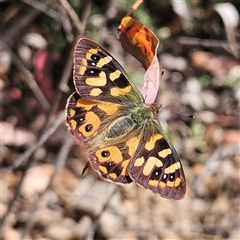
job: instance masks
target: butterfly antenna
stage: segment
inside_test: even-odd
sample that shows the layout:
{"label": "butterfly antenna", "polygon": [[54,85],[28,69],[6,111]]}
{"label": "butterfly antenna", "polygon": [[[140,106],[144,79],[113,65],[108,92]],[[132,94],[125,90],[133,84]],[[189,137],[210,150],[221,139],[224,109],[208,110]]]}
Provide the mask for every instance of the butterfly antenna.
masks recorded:
{"label": "butterfly antenna", "polygon": [[[159,106],[159,110],[161,108],[172,111],[173,112],[177,113],[184,116],[194,119],[195,117],[193,115],[189,115],[175,110],[167,108],[162,106],[162,104],[159,104],[160,108]],[[164,74],[164,71],[161,71],[161,76],[165,75]]]}
{"label": "butterfly antenna", "polygon": [[170,110],[171,111],[179,114],[193,119],[196,118],[192,115],[189,115],[185,113],[184,113],[171,109],[161,106],[162,109]]}
{"label": "butterfly antenna", "polygon": [[[158,109],[162,108],[163,109],[170,110],[171,111],[179,114],[193,119],[196,118],[192,115],[189,115],[175,110],[164,107],[163,106],[162,104],[155,104],[157,108]],[[164,71],[162,71],[161,74],[162,77],[164,75]]]}

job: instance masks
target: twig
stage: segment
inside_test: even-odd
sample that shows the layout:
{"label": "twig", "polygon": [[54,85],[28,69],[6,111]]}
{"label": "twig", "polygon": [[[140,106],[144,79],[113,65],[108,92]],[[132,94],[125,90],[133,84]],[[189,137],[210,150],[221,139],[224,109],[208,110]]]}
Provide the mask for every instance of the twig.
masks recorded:
{"label": "twig", "polygon": [[63,111],[57,120],[54,123],[42,136],[35,144],[24,153],[16,160],[15,160],[13,164],[0,174],[0,179],[4,177],[7,174],[15,169],[27,159],[28,159],[27,163],[24,168],[20,182],[15,191],[13,199],[10,202],[7,209],[6,213],[1,220],[0,225],[3,225],[6,219],[12,208],[14,203],[19,195],[22,184],[26,173],[32,162],[31,159],[32,154],[42,145],[46,142],[46,141],[57,129],[63,121],[64,119],[64,113]]}
{"label": "twig", "polygon": [[[177,41],[181,44],[185,45],[189,45],[207,47],[222,48],[224,49],[231,54],[233,54],[235,56],[232,50],[232,48],[235,46],[230,46],[230,43],[228,41],[224,40],[220,40],[204,39],[195,38],[185,37],[179,37]],[[236,48],[235,50],[237,50]]]}
{"label": "twig", "polygon": [[[162,49],[158,51],[158,54],[160,54],[166,51],[176,44],[178,43],[184,45],[199,46],[203,47],[220,48],[224,49],[230,54],[235,56],[229,45],[231,44],[226,40],[219,40],[205,39],[186,37],[178,37],[168,43],[167,45],[166,43]],[[240,45],[240,43],[237,44]]]}
{"label": "twig", "polygon": [[[25,176],[27,171],[31,164],[31,158],[29,158],[22,172],[22,175],[19,183],[14,193],[14,195],[10,202],[9,201],[8,208],[5,214],[2,218],[0,222],[0,226],[3,226],[7,217],[9,214],[18,196],[19,196],[21,187]],[[2,175],[1,177],[2,173],[0,176],[1,179]],[[3,172],[3,176],[5,175]]]}
{"label": "twig", "polygon": [[13,52],[9,47],[7,44],[0,40],[0,50],[1,48],[5,49],[11,54],[12,60],[15,65],[19,70],[21,72],[25,75],[25,80],[33,92],[37,99],[39,103],[42,107],[44,111],[47,111],[50,107],[50,105],[48,101],[36,82],[35,78],[34,77],[30,71],[25,67],[23,63]]}
{"label": "twig", "polygon": [[[70,77],[72,70],[72,59],[74,47],[73,45],[72,48],[67,58],[66,64],[56,93],[55,96],[55,97],[51,106],[50,112],[48,114],[46,122],[44,128],[43,126],[43,130],[47,129],[51,121],[51,120],[55,113],[58,108],[58,104],[59,104],[61,97],[62,99],[63,92],[67,92],[68,88],[67,83]],[[68,14],[73,11],[75,13],[74,14],[70,16],[76,21],[74,22],[80,24],[81,26],[80,21],[77,16],[74,15],[76,14],[74,11],[71,7],[68,2],[58,0],[59,4],[64,7],[67,6],[65,10],[69,13]],[[85,24],[79,32],[80,31],[82,31],[78,33],[82,34],[85,29]],[[85,7],[88,8],[89,8],[88,1],[86,1]],[[89,16],[85,16],[86,18]]]}
{"label": "twig", "polygon": [[71,21],[71,24],[72,22],[74,28],[77,29],[77,32],[83,32],[82,25],[81,27],[82,23],[81,24],[80,20],[78,16],[71,6],[68,1],[57,0],[57,2],[64,8],[67,13]]}
{"label": "twig", "polygon": [[40,13],[40,11],[36,9],[32,9],[32,7],[29,11],[25,11],[23,16],[17,17],[13,24],[9,26],[1,33],[1,37],[0,39],[5,42],[9,41],[9,40],[13,41],[13,40],[19,33],[23,32],[23,29],[27,27]]}
{"label": "twig", "polygon": [[117,186],[116,184],[112,192],[109,196],[100,212],[98,216],[94,219],[86,237],[85,236],[85,240],[92,240],[94,239],[94,235],[96,231],[99,221],[100,218],[102,214],[107,208],[108,207],[110,202],[113,197],[117,192],[119,188],[118,184]]}
{"label": "twig", "polygon": [[30,216],[22,233],[21,239],[28,239],[29,237],[29,233],[34,223],[33,221],[37,210],[38,210],[39,207],[43,198],[49,189],[51,185],[54,178],[59,171],[63,169],[66,163],[67,157],[71,146],[73,142],[73,139],[69,137],[71,136],[66,135],[64,141],[56,158],[54,172],[53,172],[48,184],[44,191],[40,194],[39,198],[32,210],[30,214]]}
{"label": "twig", "polygon": [[130,9],[126,15],[126,16],[130,16],[132,13],[134,11],[140,6],[143,1],[144,0],[136,0],[135,2]]}
{"label": "twig", "polygon": [[13,164],[0,174],[0,178],[2,178],[7,174],[17,168],[27,159],[41,146],[42,146],[64,121],[64,113],[63,111],[53,124],[39,139],[33,146],[25,151],[19,158],[15,160]]}
{"label": "twig", "polygon": [[33,8],[38,10],[44,13],[50,17],[56,20],[59,20],[60,16],[61,17],[59,13],[52,9],[47,6],[44,2],[36,1],[30,0],[32,1],[26,0],[21,0],[26,4],[32,6]]}
{"label": "twig", "polygon": [[82,29],[80,33],[79,31],[79,35],[83,34],[83,33],[85,30],[87,23],[88,18],[90,14],[91,4],[92,4],[92,0],[86,0],[82,13],[82,19],[81,17],[82,25]]}
{"label": "twig", "polygon": [[73,28],[71,24],[71,22],[69,18],[65,8],[61,7],[59,7],[59,12],[61,13],[60,15],[60,19],[62,23],[63,29],[65,30],[66,36],[67,39],[69,43],[72,43],[74,40]]}
{"label": "twig", "polygon": [[227,144],[229,145],[224,145],[217,148],[216,150],[212,155],[207,161],[203,168],[201,173],[198,177],[195,183],[195,187],[196,191],[197,194],[203,196],[205,193],[205,183],[210,175],[211,175],[218,170],[218,168],[223,158],[227,155],[231,155],[240,154],[240,148],[238,144]]}

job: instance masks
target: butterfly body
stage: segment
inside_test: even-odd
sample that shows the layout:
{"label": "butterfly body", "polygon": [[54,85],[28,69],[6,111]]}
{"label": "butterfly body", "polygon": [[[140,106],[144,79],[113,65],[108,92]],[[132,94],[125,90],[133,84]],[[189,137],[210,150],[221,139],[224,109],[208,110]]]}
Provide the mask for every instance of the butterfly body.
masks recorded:
{"label": "butterfly body", "polygon": [[105,50],[96,43],[88,39],[81,38],[76,45],[74,56],[74,83],[76,91],[69,97],[66,109],[66,121],[70,134],[73,135],[77,142],[87,149],[87,154],[89,162],[92,168],[97,171],[102,179],[111,181],[120,184],[125,184],[134,181],[139,185],[161,195],[161,196],[172,199],[180,199],[184,196],[186,188],[185,178],[179,158],[177,153],[165,134],[157,118],[157,110],[154,104],[150,105],[144,103],[143,97],[135,85],[117,61]]}

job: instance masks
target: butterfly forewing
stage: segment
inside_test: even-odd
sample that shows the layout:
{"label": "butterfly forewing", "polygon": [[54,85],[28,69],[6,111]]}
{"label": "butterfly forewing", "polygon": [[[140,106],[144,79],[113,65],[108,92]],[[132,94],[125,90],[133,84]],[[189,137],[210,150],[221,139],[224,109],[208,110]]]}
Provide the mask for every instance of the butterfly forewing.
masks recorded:
{"label": "butterfly forewing", "polygon": [[137,89],[135,85],[117,61],[105,50],[96,43],[88,39],[82,38],[77,42],[75,49],[74,56],[74,82],[76,91],[78,92],[80,96],[86,99],[94,101],[102,101],[107,102],[120,103],[125,102],[125,104],[138,103],[143,102],[143,97]]}

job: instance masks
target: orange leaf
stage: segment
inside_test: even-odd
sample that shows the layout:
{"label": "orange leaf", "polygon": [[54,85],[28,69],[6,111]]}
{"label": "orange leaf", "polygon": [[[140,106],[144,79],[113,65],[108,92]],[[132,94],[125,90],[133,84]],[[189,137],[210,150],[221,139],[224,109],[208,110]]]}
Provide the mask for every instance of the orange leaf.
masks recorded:
{"label": "orange leaf", "polygon": [[157,94],[160,83],[160,69],[157,57],[157,49],[159,42],[157,38],[151,30],[150,30],[144,25],[135,19],[134,19],[129,16],[123,18],[120,25],[118,29],[119,31],[119,39],[123,48],[129,53],[137,59],[142,65],[145,68],[146,72],[144,79],[144,85],[141,92],[145,98],[145,103],[150,104],[154,102]]}

